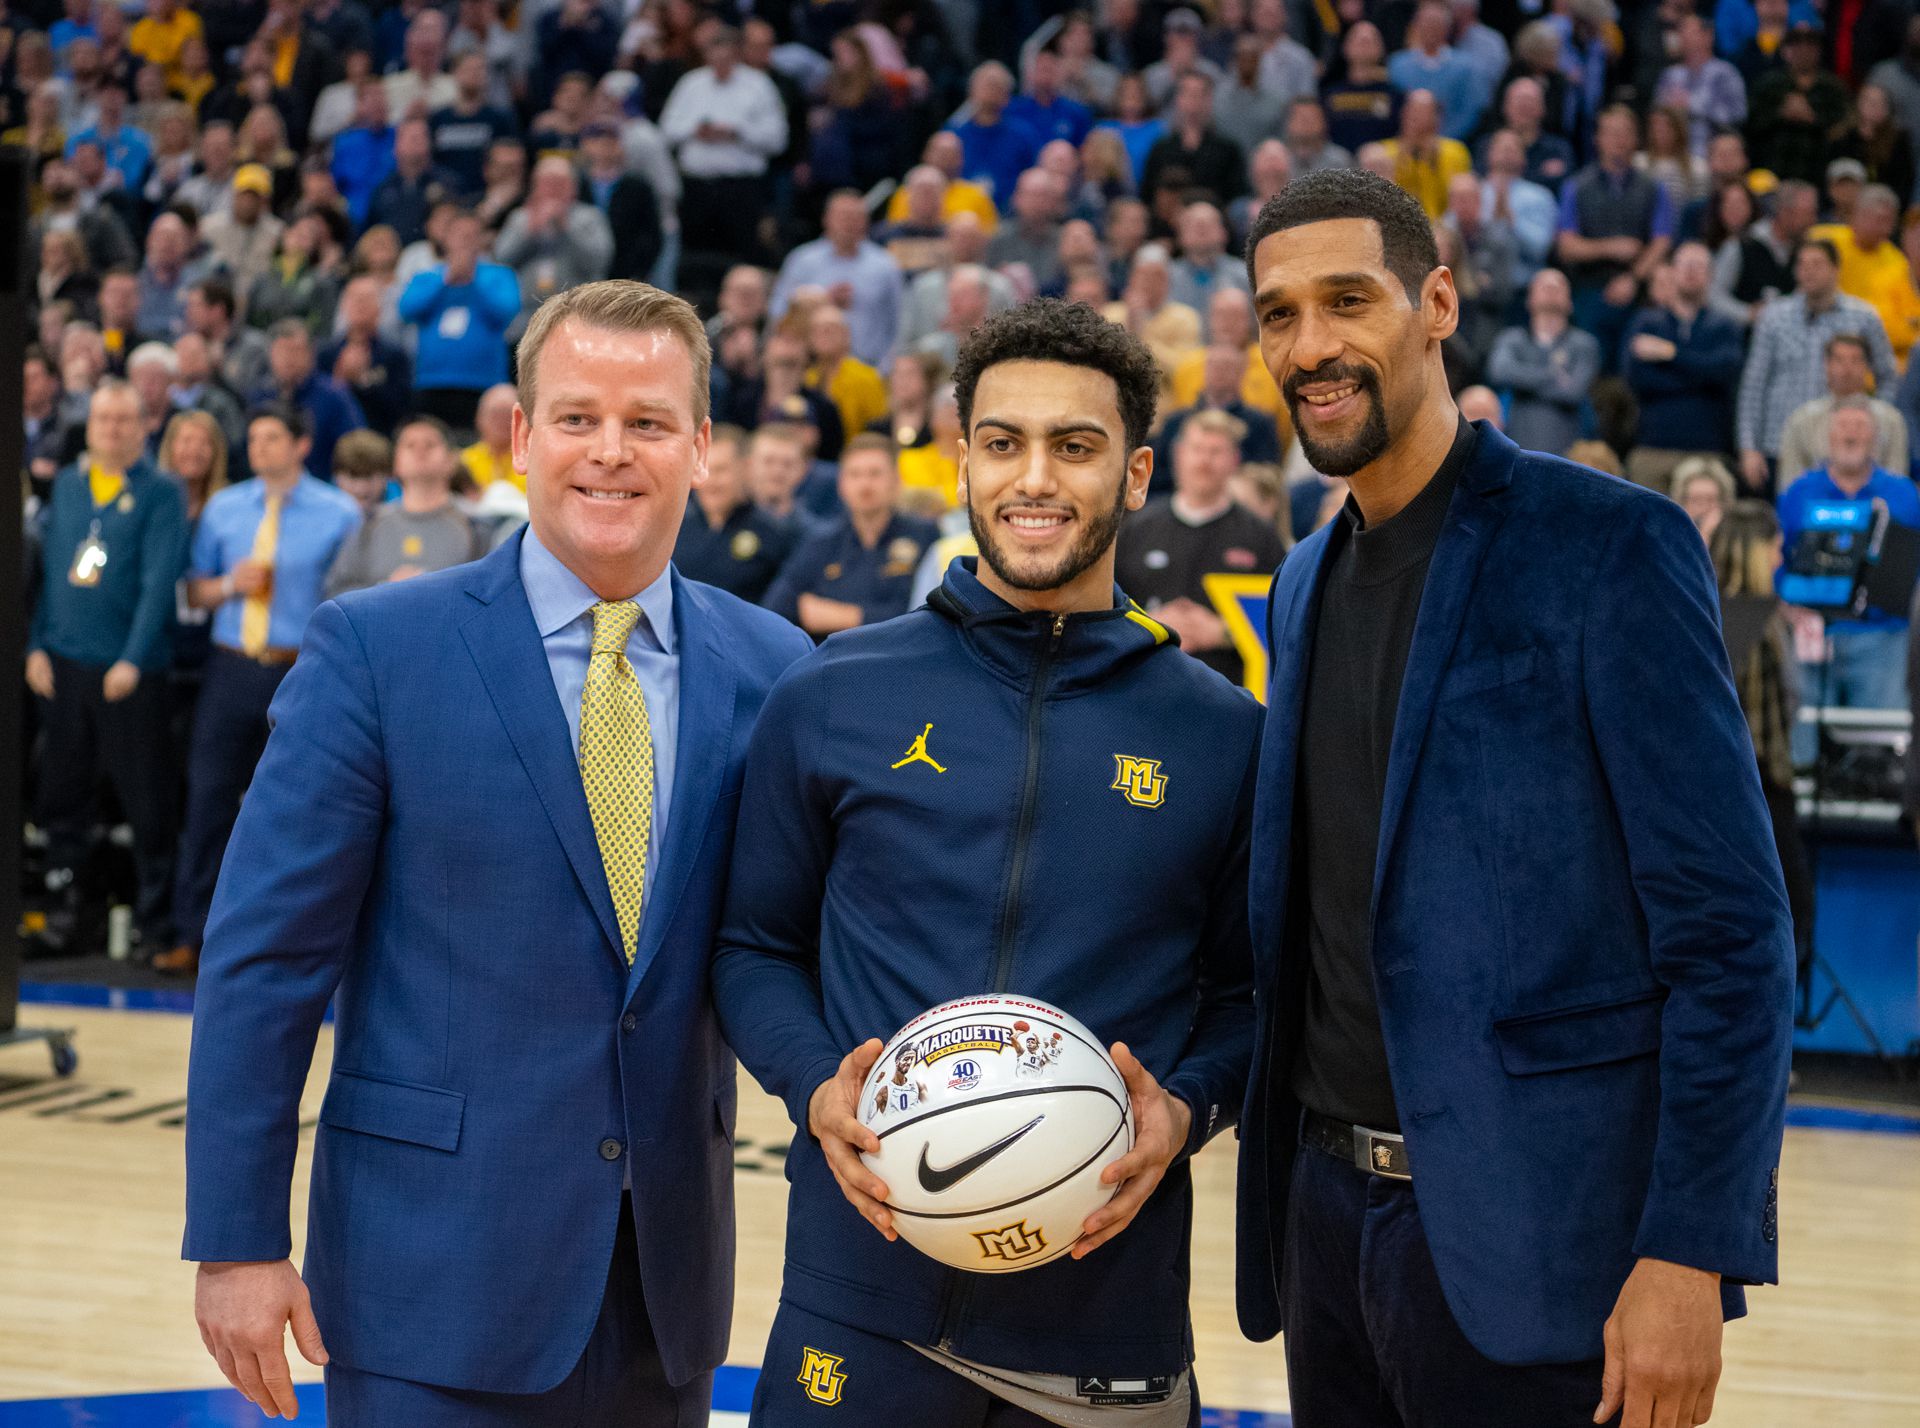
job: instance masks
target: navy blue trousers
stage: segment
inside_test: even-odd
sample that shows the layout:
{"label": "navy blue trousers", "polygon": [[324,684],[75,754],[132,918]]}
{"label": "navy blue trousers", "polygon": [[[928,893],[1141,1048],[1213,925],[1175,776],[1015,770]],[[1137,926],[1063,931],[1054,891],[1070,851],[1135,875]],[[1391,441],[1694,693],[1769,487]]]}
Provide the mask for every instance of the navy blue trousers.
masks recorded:
{"label": "navy blue trousers", "polygon": [[642,1297],[637,1248],[630,1207],[624,1200],[602,1309],[577,1366],[556,1388],[537,1394],[482,1393],[443,1388],[364,1372],[333,1363],[325,1370],[328,1428],[558,1428],[707,1428],[711,1406],[713,1374],[705,1372],[677,1389],[668,1383]]}
{"label": "navy blue trousers", "polygon": [[[947,1428],[1049,1428],[1048,1421],[1006,1401],[899,1340],[854,1329],[782,1302],[772,1328],[751,1409],[751,1428]],[[1199,1411],[1196,1387],[1192,1423],[1198,1427]]]}
{"label": "navy blue trousers", "polygon": [[1446,1304],[1422,1225],[1413,1183],[1374,1176],[1324,1152],[1300,1145],[1295,1156],[1285,1227],[1282,1295],[1289,1388],[1294,1428],[1590,1428],[1601,1390],[1602,1360],[1539,1367],[1496,1364],[1471,1346]]}
{"label": "navy blue trousers", "polygon": [[188,765],[186,814],[180,842],[174,899],[174,920],[180,942],[199,949],[224,855],[247,787],[266,745],[270,729],[267,716],[272,699],[290,667],[265,665],[216,646],[208,657],[194,718]]}

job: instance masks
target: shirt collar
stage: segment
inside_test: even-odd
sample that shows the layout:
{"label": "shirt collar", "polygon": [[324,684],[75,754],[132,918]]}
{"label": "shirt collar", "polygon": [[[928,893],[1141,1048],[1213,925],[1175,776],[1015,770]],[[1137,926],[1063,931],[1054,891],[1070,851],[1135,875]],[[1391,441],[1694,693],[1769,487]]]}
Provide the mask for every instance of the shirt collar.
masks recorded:
{"label": "shirt collar", "polygon": [[[539,634],[543,640],[588,614],[601,598],[539,541],[530,524],[525,530],[520,556],[520,573]],[[644,625],[663,654],[674,653],[673,601],[670,564],[652,583],[632,598],[642,611]]]}
{"label": "shirt collar", "polygon": [[[309,489],[309,483],[317,480],[304,471],[299,478],[289,487],[283,499],[283,509],[292,507]],[[242,489],[247,489],[251,498],[264,512],[268,494],[265,482],[258,476],[243,484]]]}

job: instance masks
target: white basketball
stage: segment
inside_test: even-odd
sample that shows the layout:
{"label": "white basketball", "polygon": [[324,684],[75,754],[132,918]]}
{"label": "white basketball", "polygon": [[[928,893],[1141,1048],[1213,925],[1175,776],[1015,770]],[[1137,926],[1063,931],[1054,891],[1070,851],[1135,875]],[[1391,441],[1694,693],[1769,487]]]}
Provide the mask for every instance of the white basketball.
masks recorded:
{"label": "white basketball", "polygon": [[861,1157],[887,1184],[894,1227],[907,1242],[944,1264],[976,1272],[1003,1273],[1033,1268],[1067,1253],[1079,1237],[1084,1219],[1110,1199],[1116,1188],[1099,1180],[1105,1167],[1131,1150],[1134,1134],[1128,1093],[1120,1073],[1100,1042],[1077,1019],[1044,1002],[1012,995],[982,995],[944,1003],[913,1019],[892,1038],[869,1074],[862,1091],[861,1118],[881,1139],[880,1151]]}

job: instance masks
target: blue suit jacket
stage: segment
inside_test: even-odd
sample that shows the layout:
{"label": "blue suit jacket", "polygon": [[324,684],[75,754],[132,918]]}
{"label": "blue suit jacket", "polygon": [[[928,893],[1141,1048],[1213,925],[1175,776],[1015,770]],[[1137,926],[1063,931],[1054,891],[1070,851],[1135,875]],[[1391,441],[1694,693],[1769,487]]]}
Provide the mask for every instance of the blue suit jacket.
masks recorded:
{"label": "blue suit jacket", "polygon": [[[1793,966],[1788,911],[1748,730],[1731,683],[1706,551],[1683,511],[1664,497],[1518,447],[1482,423],[1433,554],[1406,668],[1388,765],[1374,883],[1373,970],[1390,1069],[1433,1261],[1454,1317],[1480,1351],[1503,1363],[1570,1362],[1600,1355],[1602,1326],[1637,1256],[1661,1258],[1723,1273],[1727,1314],[1743,1311],[1741,1283],[1775,1279],[1775,1181],[1788,1070]],[[1238,1305],[1243,1329],[1257,1341],[1284,1329],[1276,1287],[1298,1109],[1288,1090],[1307,972],[1292,837],[1303,691],[1331,527],[1302,542],[1278,573],[1270,607],[1273,671],[1252,834],[1251,909],[1259,1025],[1239,1163]]]}
{"label": "blue suit jacket", "polygon": [[607,1281],[627,1155],[630,1151],[642,1284],[667,1374],[680,1383],[723,1359],[732,1307],[734,1062],[711,1013],[707,978],[748,737],[770,685],[812,642],[789,625],[724,593],[673,577],[682,698],[672,813],[629,970],[569,734],[519,574],[519,538],[478,563],[344,597],[320,608],[272,709],[275,728],[245,801],[213,903],[197,994],[189,1093],[186,1259],[253,1260],[285,1257],[298,1102],[325,1007],[337,996],[334,1064],[316,1135],[305,1275],[331,1356],[359,1370],[462,1389],[530,1394],[554,1386],[574,1367],[595,1322]]}

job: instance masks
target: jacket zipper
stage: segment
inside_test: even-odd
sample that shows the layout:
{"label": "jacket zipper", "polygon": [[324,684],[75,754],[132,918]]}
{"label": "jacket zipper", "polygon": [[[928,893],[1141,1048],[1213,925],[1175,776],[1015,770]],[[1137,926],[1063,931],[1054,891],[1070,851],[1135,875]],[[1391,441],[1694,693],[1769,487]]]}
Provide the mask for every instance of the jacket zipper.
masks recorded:
{"label": "jacket zipper", "polygon": [[[1010,873],[999,921],[992,992],[1004,994],[1011,979],[1014,947],[1019,924],[1019,902],[1036,808],[1041,754],[1040,734],[1048,672],[1064,632],[1067,615],[1063,612],[1055,615],[1047,642],[1042,646],[1027,707],[1025,770]],[[936,1328],[938,1347],[944,1352],[951,1352],[951,1330],[964,1318],[971,1296],[972,1280],[962,1271],[948,1269]]]}
{"label": "jacket zipper", "polygon": [[1025,770],[1010,874],[1001,910],[992,992],[1005,993],[1011,977],[1014,946],[1019,924],[1019,902],[1036,808],[1041,756],[1040,729],[1049,668],[1063,634],[1067,614],[1061,612],[1055,616],[1047,643],[1042,647],[1027,708]]}

